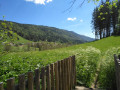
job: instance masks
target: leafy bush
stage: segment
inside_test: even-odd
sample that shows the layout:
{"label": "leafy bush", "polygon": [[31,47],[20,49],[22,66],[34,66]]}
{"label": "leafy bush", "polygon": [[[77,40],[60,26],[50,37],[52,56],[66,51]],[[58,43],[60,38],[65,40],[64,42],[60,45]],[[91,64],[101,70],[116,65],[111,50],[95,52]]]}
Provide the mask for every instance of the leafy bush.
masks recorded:
{"label": "leafy bush", "polygon": [[120,51],[120,48],[116,48],[114,47],[106,51],[102,58],[102,59],[101,63],[102,61],[99,75],[99,81],[98,79],[101,88],[108,88],[110,90],[116,90],[116,83],[115,68],[114,59],[113,55],[116,54],[120,54],[119,49]]}
{"label": "leafy bush", "polygon": [[100,61],[100,57],[101,53],[100,50],[99,50],[95,48],[90,46],[90,47],[85,48],[87,49],[83,49],[81,48],[77,50],[76,58],[76,62],[77,74],[77,79],[79,84],[83,84],[89,87],[90,87],[94,78],[98,65],[99,61]]}
{"label": "leafy bush", "polygon": [[11,45],[9,43],[5,43],[4,46],[4,51],[8,51],[7,52],[11,50]]}

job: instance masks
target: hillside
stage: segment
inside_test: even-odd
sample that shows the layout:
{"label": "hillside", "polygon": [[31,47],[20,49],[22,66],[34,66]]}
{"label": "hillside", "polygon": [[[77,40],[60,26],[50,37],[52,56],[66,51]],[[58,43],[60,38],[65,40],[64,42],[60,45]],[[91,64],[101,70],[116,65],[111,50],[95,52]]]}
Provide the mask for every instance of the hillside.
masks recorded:
{"label": "hillside", "polygon": [[[26,51],[16,52],[11,52],[4,55],[0,57],[0,69],[1,73],[0,74],[1,78],[0,79],[0,83],[1,81],[5,82],[6,80],[7,79],[11,77],[16,77],[17,79],[17,75],[24,73],[25,73],[31,70],[34,71],[34,69],[39,68],[40,68],[49,64],[68,57],[68,56],[75,55],[76,57],[76,63],[77,83],[81,85],[84,85],[90,87],[93,82],[95,75],[96,72],[98,72],[97,69],[101,70],[99,72],[98,82],[100,86],[98,87],[107,88],[115,88],[115,77],[114,65],[114,61],[113,54],[119,54],[120,52],[120,44],[119,39],[120,41],[120,36],[115,37],[113,36],[111,37],[105,38],[100,40],[82,44],[78,45],[74,45],[69,47],[61,48],[52,50],[38,51],[30,51],[24,52]],[[12,68],[11,66],[12,64]],[[117,89],[113,89],[115,90]]]}
{"label": "hillside", "polygon": [[[14,32],[15,32],[22,37],[28,40],[35,41],[43,41],[54,42],[69,43],[75,44],[87,42],[95,40],[94,39],[87,37],[83,35],[80,35],[74,32],[61,29],[60,29],[53,27],[43,26],[39,25],[23,24],[18,23],[14,22],[13,23],[13,28],[12,28]],[[1,25],[0,28],[2,28]],[[0,23],[2,22],[1,20]]]}

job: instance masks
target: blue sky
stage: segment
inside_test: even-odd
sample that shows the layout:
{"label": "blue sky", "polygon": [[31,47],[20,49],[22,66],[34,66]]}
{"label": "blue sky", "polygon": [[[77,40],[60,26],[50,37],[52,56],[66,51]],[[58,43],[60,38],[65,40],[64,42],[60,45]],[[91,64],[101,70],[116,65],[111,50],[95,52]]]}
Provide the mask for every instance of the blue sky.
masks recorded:
{"label": "blue sky", "polygon": [[3,19],[2,16],[5,15],[5,20],[12,21],[20,23],[29,24],[41,25],[55,27],[62,29],[69,30],[69,31],[73,31],[79,34],[88,36],[94,38],[94,34],[92,32],[91,19],[92,21],[92,13],[95,6],[95,5],[92,1],[91,3],[85,2],[80,8],[79,5],[81,4],[82,0],[77,0],[77,1],[74,5],[70,13],[69,11],[63,12],[70,7],[71,3],[72,0],[0,0],[0,19]]}

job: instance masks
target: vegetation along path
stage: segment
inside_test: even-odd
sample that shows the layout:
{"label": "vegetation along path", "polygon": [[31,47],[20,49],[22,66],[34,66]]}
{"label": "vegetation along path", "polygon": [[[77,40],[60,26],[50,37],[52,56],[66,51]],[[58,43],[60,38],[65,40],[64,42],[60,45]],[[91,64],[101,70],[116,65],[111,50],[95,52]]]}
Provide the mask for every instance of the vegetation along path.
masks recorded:
{"label": "vegetation along path", "polygon": [[[91,87],[91,86],[95,79],[94,79],[96,72],[100,65],[99,73],[98,78],[98,83],[99,87],[104,88],[109,88],[107,87],[114,88],[115,88],[114,71],[114,63],[113,54],[117,54],[120,53],[120,41],[119,43],[120,38],[119,36],[117,37],[111,36],[113,37],[104,38],[104,39],[88,43],[81,44],[79,45],[75,45],[68,47],[51,50],[39,51],[28,51],[14,52],[10,52],[0,57],[0,72],[1,70],[0,77],[0,82],[4,82],[4,84],[6,80],[12,77],[18,77],[19,74],[25,73],[32,70],[32,71],[37,68],[40,68],[49,64],[58,61],[56,60],[61,60],[72,55],[76,55],[76,69],[77,77],[76,75],[77,80],[77,84],[82,86]],[[101,61],[101,65],[100,63]]]}

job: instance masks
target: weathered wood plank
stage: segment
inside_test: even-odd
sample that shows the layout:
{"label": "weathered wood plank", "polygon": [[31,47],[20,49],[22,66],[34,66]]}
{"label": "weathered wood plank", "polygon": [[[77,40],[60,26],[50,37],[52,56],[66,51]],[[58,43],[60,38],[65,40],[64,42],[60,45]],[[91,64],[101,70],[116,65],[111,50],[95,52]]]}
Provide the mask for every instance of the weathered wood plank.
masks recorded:
{"label": "weathered wood plank", "polygon": [[14,77],[9,79],[7,81],[7,90],[15,90],[15,78]]}
{"label": "weathered wood plank", "polygon": [[69,71],[68,66],[68,57],[66,60],[66,71],[67,77],[66,76],[67,83],[66,87],[67,85],[67,90],[69,90],[69,83],[68,85],[69,79],[69,73],[68,69]]}
{"label": "weathered wood plank", "polygon": [[58,70],[58,62],[57,62],[53,65],[55,65],[54,70],[55,68],[55,90],[59,90],[59,83]]}
{"label": "weathered wood plank", "polygon": [[73,61],[74,59],[74,88],[77,84],[76,83],[76,66],[75,55],[72,57],[74,57]]}
{"label": "weathered wood plank", "polygon": [[55,90],[55,86],[54,75],[54,64],[52,64],[50,65],[51,69],[51,90]]}
{"label": "weathered wood plank", "polygon": [[62,90],[64,90],[64,60],[62,60],[61,63],[61,78],[62,86]]}
{"label": "weathered wood plank", "polygon": [[40,90],[40,73],[39,69],[35,69],[35,84],[36,90]]}
{"label": "weathered wood plank", "polygon": [[75,59],[75,54],[73,57],[73,85],[74,89],[76,85],[76,72]]}
{"label": "weathered wood plank", "polygon": [[18,84],[19,90],[25,90],[25,74],[21,74],[20,76],[19,74],[18,80]]}
{"label": "weathered wood plank", "polygon": [[34,86],[32,85],[34,85],[34,81],[33,72],[28,72],[28,90],[34,90]]}
{"label": "weathered wood plank", "polygon": [[115,67],[116,73],[116,78],[117,88],[119,88],[119,84],[118,75],[118,69],[117,60],[117,56],[114,54]]}
{"label": "weathered wood plank", "polygon": [[2,81],[0,84],[0,90],[4,90]]}
{"label": "weathered wood plank", "polygon": [[46,77],[45,68],[43,68],[45,67],[41,68],[42,80],[42,90],[46,90]]}
{"label": "weathered wood plank", "polygon": [[46,73],[47,85],[47,90],[51,90],[51,84],[50,71],[50,66],[48,66],[50,65],[46,66]]}
{"label": "weathered wood plank", "polygon": [[64,68],[65,72],[64,70],[65,76],[65,90],[68,90],[67,85],[67,59],[64,59]]}
{"label": "weathered wood plank", "polygon": [[62,90],[62,88],[61,85],[62,87],[61,83],[62,85],[61,78],[61,61],[58,61],[58,70],[59,82],[59,90]]}

